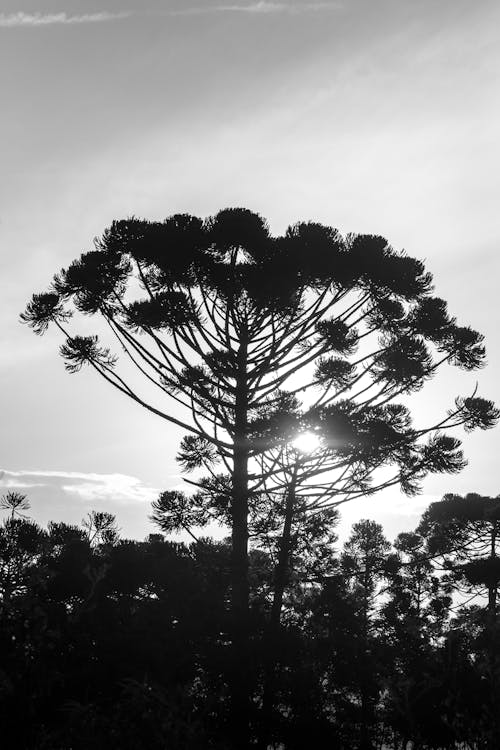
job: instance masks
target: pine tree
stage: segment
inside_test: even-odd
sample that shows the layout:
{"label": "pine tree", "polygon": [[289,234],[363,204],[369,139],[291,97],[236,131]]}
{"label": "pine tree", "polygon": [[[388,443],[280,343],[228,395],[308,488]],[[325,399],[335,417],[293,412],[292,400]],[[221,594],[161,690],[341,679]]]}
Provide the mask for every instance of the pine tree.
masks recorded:
{"label": "pine tree", "polygon": [[[276,464],[262,476],[258,457],[294,440],[305,429],[317,432],[329,457],[328,495],[338,503],[369,492],[374,471],[383,466],[392,467],[383,484],[399,484],[405,492],[417,492],[420,480],[429,472],[454,472],[464,466],[458,440],[442,432],[449,427],[491,427],[499,417],[492,403],[476,397],[458,398],[448,414],[415,429],[408,408],[395,400],[418,390],[446,362],[471,371],[483,365],[485,354],[481,335],[450,318],[444,301],[431,296],[431,277],[422,262],[396,251],[382,237],[369,235],[341,236],[337,230],[311,222],[291,226],[283,236],[272,236],[264,219],[245,209],[227,209],[204,221],[191,215],[175,215],[162,222],[133,219],[113,222],[94,248],[56,275],[48,292],[34,295],[21,319],[42,335],[52,323],[66,339],[60,350],[70,374],[88,366],[126,397],[156,415],[188,431],[186,446],[197,454],[199,465],[220,465],[229,478],[232,549],[232,597],[234,664],[232,682],[234,740],[241,747],[248,745],[249,685],[248,620],[248,521],[250,500],[265,482],[283,485],[283,469]],[[70,326],[74,311],[104,322],[107,334],[81,335]]]}

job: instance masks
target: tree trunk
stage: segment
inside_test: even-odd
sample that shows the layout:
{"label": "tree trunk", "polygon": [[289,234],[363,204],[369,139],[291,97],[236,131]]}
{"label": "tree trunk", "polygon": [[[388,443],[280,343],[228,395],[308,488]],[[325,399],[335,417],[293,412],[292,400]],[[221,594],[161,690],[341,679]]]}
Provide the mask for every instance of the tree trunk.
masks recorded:
{"label": "tree trunk", "polygon": [[373,710],[370,699],[369,688],[367,682],[370,671],[369,666],[369,633],[370,619],[369,615],[370,605],[370,581],[367,561],[365,559],[364,568],[364,578],[363,582],[364,594],[362,627],[363,647],[362,657],[363,669],[361,688],[361,721],[360,744],[360,750],[373,750],[372,729],[372,718]]}
{"label": "tree trunk", "polygon": [[232,746],[243,750],[249,746],[250,737],[249,732],[250,689],[249,668],[249,593],[248,570],[248,452],[247,429],[248,395],[246,374],[247,352],[247,343],[244,337],[238,353],[238,376],[236,389],[235,412],[234,454],[232,484],[232,553],[231,557],[232,609],[232,657],[230,681],[231,699],[231,728]]}
{"label": "tree trunk", "polygon": [[[499,746],[500,736],[500,722],[498,718],[497,701],[498,695],[498,667],[499,661],[496,648],[497,594],[497,583],[495,582],[488,585],[488,611],[489,629],[488,640],[490,683],[491,705],[491,723],[488,741],[488,750],[497,750]],[[490,559],[495,561],[496,557],[497,522],[496,519],[493,523],[490,540]]]}
{"label": "tree trunk", "polygon": [[280,622],[284,593],[288,577],[292,522],[295,498],[295,491],[297,468],[295,466],[291,483],[286,496],[285,507],[285,515],[282,535],[280,540],[278,560],[274,574],[274,591],[268,631],[264,664],[264,676],[262,718],[262,727],[260,743],[262,750],[267,750],[274,706],[275,688],[276,681],[275,676],[278,661],[277,654],[280,632]]}
{"label": "tree trunk", "polygon": [[[497,582],[490,584],[488,588],[488,610],[492,626],[496,621],[497,584]],[[490,560],[496,560],[496,549],[497,527],[497,522],[495,521],[492,528],[490,540]]]}

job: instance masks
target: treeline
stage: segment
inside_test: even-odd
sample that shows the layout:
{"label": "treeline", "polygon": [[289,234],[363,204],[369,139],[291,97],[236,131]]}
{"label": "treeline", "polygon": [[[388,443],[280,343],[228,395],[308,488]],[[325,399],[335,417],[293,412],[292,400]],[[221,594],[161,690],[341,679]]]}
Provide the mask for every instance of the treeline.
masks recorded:
{"label": "treeline", "polygon": [[[414,533],[401,533],[391,545],[379,525],[366,519],[354,525],[342,549],[336,550],[334,533],[322,530],[292,551],[279,607],[277,629],[272,627],[278,560],[273,547],[255,546],[250,553],[250,653],[252,696],[251,735],[255,747],[360,749],[500,748],[500,633],[496,610],[500,566],[497,556],[497,538],[500,527],[500,499],[468,495],[464,498],[451,495],[430,506]],[[153,533],[144,542],[120,539],[114,517],[105,513],[90,513],[81,528],[53,521],[45,530],[29,519],[26,499],[12,492],[1,501],[7,514],[0,529],[1,642],[0,689],[3,747],[36,750],[196,748],[234,748],[229,736],[229,695],[236,668],[230,647],[230,544],[200,537],[186,546]]]}

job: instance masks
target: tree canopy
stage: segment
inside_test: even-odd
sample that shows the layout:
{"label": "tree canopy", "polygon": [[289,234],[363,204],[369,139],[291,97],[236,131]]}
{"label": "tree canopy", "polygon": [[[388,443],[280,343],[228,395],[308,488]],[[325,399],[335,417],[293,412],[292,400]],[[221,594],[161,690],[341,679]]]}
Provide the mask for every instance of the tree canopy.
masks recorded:
{"label": "tree canopy", "polygon": [[[202,538],[185,545],[152,533],[145,541],[91,535],[88,524],[116,528],[116,519],[94,511],[78,527],[52,521],[45,529],[29,519],[13,517],[8,509],[0,528],[0,707],[4,745],[35,750],[71,747],[75,749],[116,747],[133,750],[164,748],[229,750],[235,746],[228,725],[228,699],[231,659],[228,647],[231,624],[228,604],[231,553],[229,543]],[[474,607],[451,596],[440,553],[429,554],[435,529],[405,532],[391,546],[378,524],[366,519],[355,524],[340,550],[329,547],[327,572],[313,581],[293,575],[286,583],[286,612],[275,648],[272,710],[266,715],[256,708],[264,701],[269,650],[267,631],[274,582],[272,557],[259,549],[250,553],[252,704],[252,740],[263,737],[286,750],[300,750],[311,743],[347,750],[375,749],[408,750],[410,743],[424,750],[455,750],[459,746],[495,750],[500,734],[498,715],[500,642],[498,628],[489,615],[488,597],[479,598]],[[308,568],[301,551],[296,551],[295,570]]]}

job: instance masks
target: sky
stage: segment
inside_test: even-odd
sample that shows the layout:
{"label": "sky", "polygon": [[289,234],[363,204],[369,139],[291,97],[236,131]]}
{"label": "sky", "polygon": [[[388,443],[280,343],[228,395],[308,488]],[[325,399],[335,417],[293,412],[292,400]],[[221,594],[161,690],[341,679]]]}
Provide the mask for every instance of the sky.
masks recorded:
{"label": "sky", "polygon": [[[2,277],[0,371],[2,428],[0,432],[0,493],[14,488],[30,497],[33,517],[45,524],[50,519],[78,522],[91,509],[114,511],[125,536],[142,538],[151,531],[149,502],[163,489],[183,486],[174,458],[182,433],[121,398],[90,373],[68,376],[58,355],[58,335],[35,336],[18,318],[31,294],[45,289],[55,272],[86,250],[113,219],[134,215],[157,220],[180,211],[207,216],[226,206],[244,206],[263,214],[276,234],[298,220],[318,220],[344,231],[384,234],[393,246],[425,260],[435,279],[435,293],[447,300],[453,315],[485,334],[489,366],[478,374],[444,370],[412,402],[419,418],[445,410],[457,394],[469,395],[479,380],[479,393],[500,403],[500,341],[498,333],[500,122],[500,6],[496,0],[348,0],[317,2],[254,2],[242,0],[163,2],[0,0],[0,269]],[[389,536],[414,526],[426,505],[447,492],[497,494],[498,429],[462,436],[469,465],[460,475],[428,477],[419,498],[408,500],[395,491],[346,506],[343,524],[365,516],[383,523]]]}

